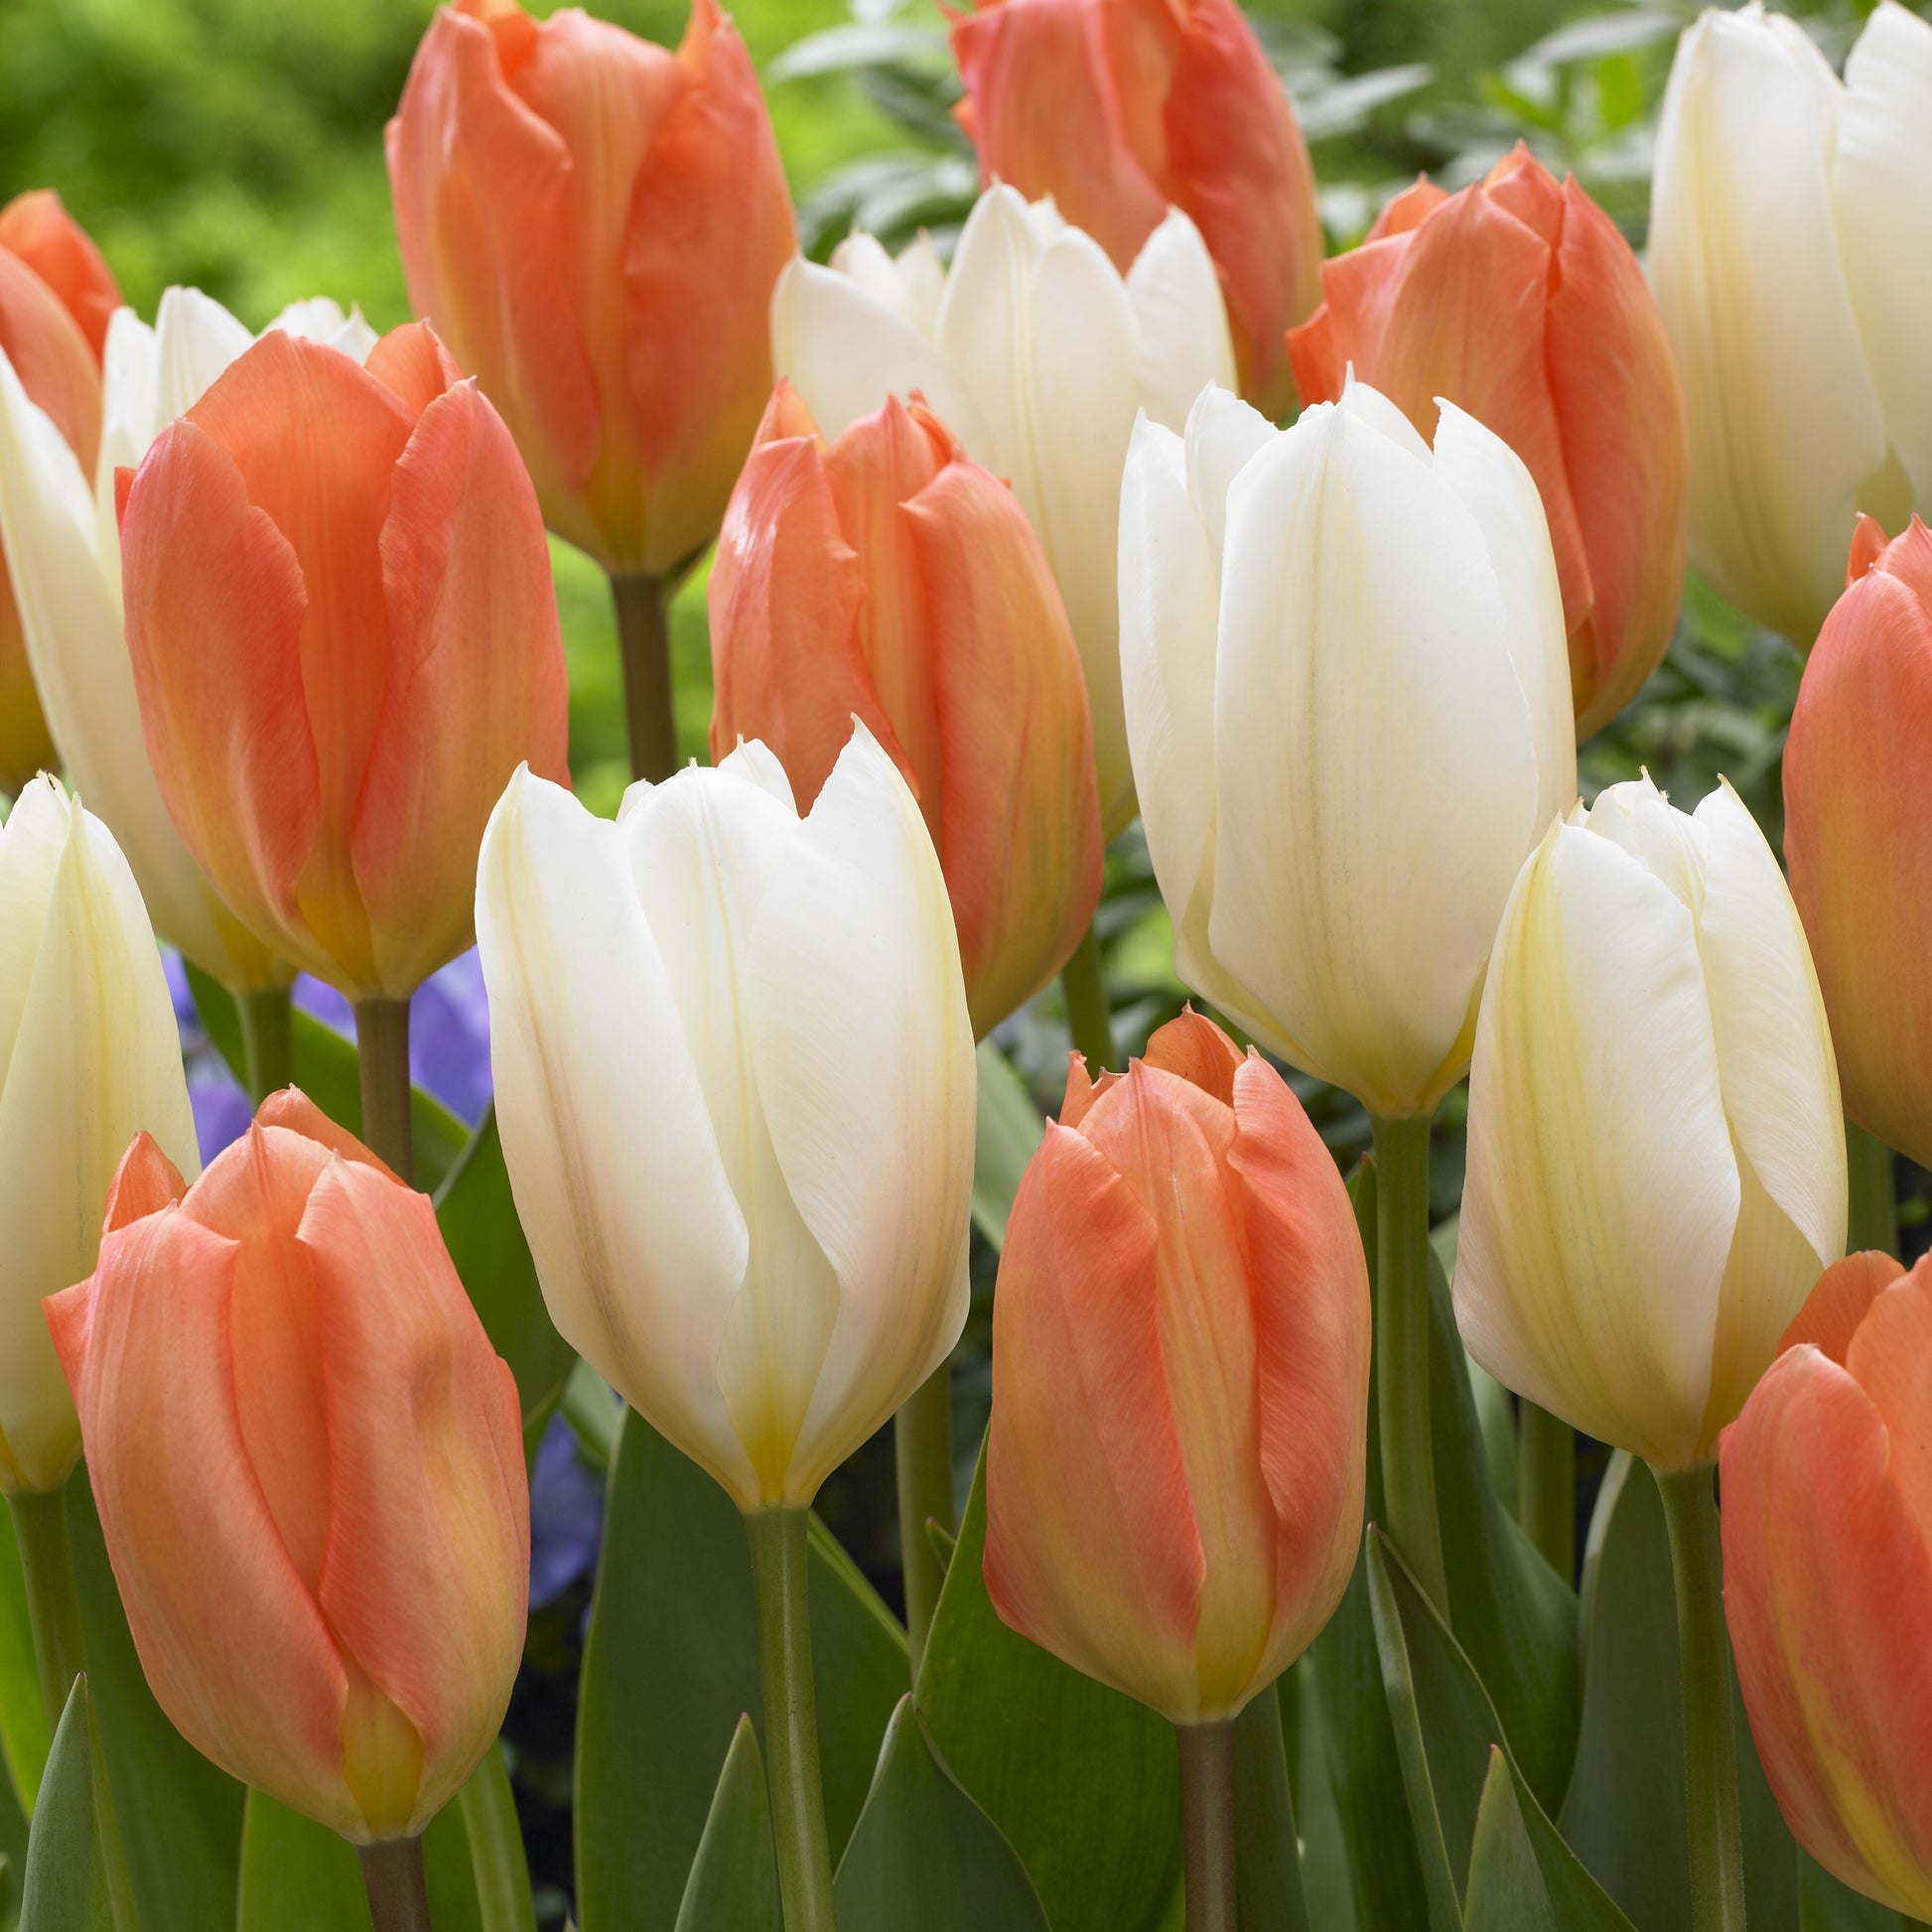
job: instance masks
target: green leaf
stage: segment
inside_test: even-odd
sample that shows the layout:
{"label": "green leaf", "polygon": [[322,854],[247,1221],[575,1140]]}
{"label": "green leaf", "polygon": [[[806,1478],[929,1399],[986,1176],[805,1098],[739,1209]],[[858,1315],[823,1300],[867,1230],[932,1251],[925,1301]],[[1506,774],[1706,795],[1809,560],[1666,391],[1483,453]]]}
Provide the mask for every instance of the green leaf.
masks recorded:
{"label": "green leaf", "polygon": [[717,1786],[675,1923],[675,1932],[782,1932],[782,1913],[764,1773],[754,1725],[749,1716],[741,1716]]}
{"label": "green leaf", "polygon": [[1304,1888],[1296,1819],[1289,1776],[1280,1701],[1271,1688],[1252,1699],[1235,1724],[1234,1770],[1238,1922],[1245,1932],[1310,1932],[1310,1914]]}
{"label": "green leaf", "polygon": [[[577,1906],[582,1932],[672,1932],[717,1778],[743,1713],[761,1719],[762,1705],[749,1549],[741,1516],[719,1485],[633,1414],[627,1414],[607,1492],[605,1538],[584,1662],[576,1763]],[[882,1738],[909,1670],[902,1631],[828,1532],[814,1522],[811,1539],[810,1614],[826,1813],[835,1857],[860,1814]]]}
{"label": "green leaf", "polygon": [[1466,1932],[1630,1932],[1629,1923],[1569,1854],[1541,1814],[1533,1810],[1526,1816],[1515,1777],[1500,1747],[1492,1746],[1479,1806],[1468,1882],[1465,1921]]}
{"label": "green leaf", "polygon": [[1160,1924],[1180,1869],[1178,1762],[1172,1726],[1146,1708],[1074,1671],[1002,1624],[988,1597],[982,1571],[986,1531],[984,1447],[925,1650],[915,1694],[919,1708],[950,1769],[1020,1855],[1056,1932],[1144,1932]]}
{"label": "green leaf", "polygon": [[481,1932],[534,1932],[535,1916],[525,1851],[500,1743],[491,1747],[447,1811],[460,1810],[467,1839]]}
{"label": "green leaf", "polygon": [[371,1920],[356,1855],[345,1840],[259,1791],[247,1792],[236,1929],[242,1932],[371,1932]]}
{"label": "green leaf", "polygon": [[9,1775],[10,1791],[0,1791],[0,1845],[19,1873],[26,1841],[26,1815],[33,1807],[52,1740],[40,1692],[23,1572],[10,1510],[0,1510],[0,1743]]}
{"label": "green leaf", "polygon": [[1312,1654],[1306,1654],[1277,1684],[1288,1758],[1291,1786],[1302,1851],[1302,1876],[1311,1923],[1326,1932],[1358,1932],[1355,1897],[1329,1764],[1320,1687]]}
{"label": "green leaf", "polygon": [[1800,1902],[1798,1932],[1912,1932],[1923,1924],[1853,1890],[1801,1851],[1797,1860]]}
{"label": "green leaf", "polygon": [[836,1873],[835,1902],[840,1932],[1048,1932],[1048,1921],[1027,1869],[997,1827],[951,1775],[908,1696],[901,1700],[890,1725],[871,1793]]}
{"label": "green leaf", "polygon": [[975,1226],[994,1249],[1001,1249],[1010,1209],[1024,1172],[1043,1139],[1045,1123],[1005,1055],[989,1038],[977,1046],[978,1104],[972,1209]]}
{"label": "green leaf", "polygon": [[25,1862],[21,1932],[113,1932],[114,1922],[96,1853],[94,1818],[94,1772],[87,1678],[83,1675],[75,1680],[50,1749]]}

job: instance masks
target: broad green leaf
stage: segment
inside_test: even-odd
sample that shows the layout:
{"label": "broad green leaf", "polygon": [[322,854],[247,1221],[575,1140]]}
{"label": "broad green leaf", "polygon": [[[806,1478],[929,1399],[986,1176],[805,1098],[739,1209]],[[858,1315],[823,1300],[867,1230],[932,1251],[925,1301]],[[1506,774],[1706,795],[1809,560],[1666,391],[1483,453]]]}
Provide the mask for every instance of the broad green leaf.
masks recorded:
{"label": "broad green leaf", "polygon": [[9,1775],[10,1790],[0,1790],[0,1850],[9,1856],[18,1876],[26,1841],[25,1819],[33,1807],[52,1739],[41,1696],[19,1549],[10,1511],[0,1509],[0,1743]]}
{"label": "broad green leaf", "polygon": [[1172,1726],[1144,1707],[1072,1670],[1002,1624],[987,1595],[982,1570],[986,1531],[984,1448],[921,1664],[915,1700],[949,1768],[1018,1853],[1039,1893],[1054,1932],[1148,1932],[1159,1923],[1177,1882],[1180,1862],[1178,1762]]}
{"label": "broad green leaf", "polygon": [[480,1932],[534,1932],[535,1915],[525,1850],[500,1743],[492,1746],[449,1810],[460,1809],[469,1849]]}
{"label": "broad green leaf", "polygon": [[977,1047],[978,1105],[972,1209],[975,1226],[994,1249],[1002,1247],[1009,1213],[1023,1173],[1043,1139],[1044,1122],[1006,1056],[989,1038]]}
{"label": "broad green leaf", "polygon": [[997,1827],[950,1774],[908,1696],[900,1701],[889,1727],[872,1790],[836,1873],[835,1900],[840,1932],[1046,1932],[1048,1921],[1027,1869]]}
{"label": "broad green leaf", "polygon": [[241,1932],[369,1932],[371,1920],[357,1860],[351,1848],[340,1837],[257,1790],[247,1792],[236,1927]]}
{"label": "broad green leaf", "polygon": [[1305,1655],[1280,1681],[1277,1688],[1287,1750],[1294,1806],[1302,1847],[1302,1876],[1311,1923],[1324,1932],[1358,1932],[1354,1892],[1328,1759],[1320,1688],[1312,1655]]}
{"label": "broad green leaf", "polygon": [[114,1922],[96,1853],[94,1789],[87,1678],[76,1678],[50,1749],[25,1862],[21,1932],[114,1932]]}
{"label": "broad green leaf", "polygon": [[[577,1907],[581,1932],[672,1932],[717,1780],[743,1713],[761,1725],[762,1704],[749,1548],[742,1517],[721,1488],[634,1414],[627,1414],[607,1492],[605,1538],[584,1663],[576,1762]],[[903,1632],[829,1534],[815,1523],[811,1539],[810,1607],[823,1783],[834,1856],[843,1846],[863,1806],[880,1743],[908,1672]]]}
{"label": "broad green leaf", "polygon": [[1465,1915],[1466,1932],[1630,1932],[1630,1923],[1582,1868],[1531,1801],[1527,1815],[1515,1776],[1499,1746],[1492,1746],[1479,1807],[1471,1856]]}
{"label": "broad green leaf", "polygon": [[782,1915],[764,1772],[754,1725],[749,1716],[740,1717],[682,1897],[674,1932],[782,1932]]}
{"label": "broad green leaf", "polygon": [[1234,1768],[1238,1917],[1244,1932],[1310,1932],[1310,1916],[1304,1889],[1297,1826],[1289,1775],[1280,1701],[1271,1689],[1253,1698],[1235,1724]]}

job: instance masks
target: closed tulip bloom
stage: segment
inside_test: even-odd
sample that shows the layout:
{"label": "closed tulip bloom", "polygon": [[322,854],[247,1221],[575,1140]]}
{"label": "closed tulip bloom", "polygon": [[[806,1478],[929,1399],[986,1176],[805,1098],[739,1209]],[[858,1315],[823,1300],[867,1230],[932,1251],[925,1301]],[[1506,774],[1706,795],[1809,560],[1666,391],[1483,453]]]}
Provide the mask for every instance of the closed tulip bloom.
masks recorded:
{"label": "closed tulip bloom", "polygon": [[110,320],[122,300],[114,276],[91,237],[68,213],[58,194],[50,189],[22,192],[0,209],[0,250],[14,256],[40,278],[77,325],[98,365],[103,355]]}
{"label": "closed tulip bloom", "polygon": [[1560,600],[1542,509],[1530,475],[1502,441],[1460,410],[1445,404],[1433,451],[1385,398],[1359,383],[1282,432],[1222,391],[1201,396],[1181,437],[1148,421],[1138,429],[1123,487],[1120,574],[1126,716],[1151,858],[1173,923],[1180,978],[1285,1059],[1353,1093],[1379,1117],[1427,1114],[1466,1068],[1484,965],[1515,873],[1548,822],[1576,796],[1575,752]]}
{"label": "closed tulip bloom", "polygon": [[275,1095],[192,1187],[147,1135],[129,1147],[109,1193],[93,1277],[49,1300],[45,1315],[72,1391],[107,1549],[149,1688],[182,1735],[228,1772],[358,1844],[417,1835],[492,1747],[521,1656],[528,1590],[529,1523],[519,1408],[511,1371],[494,1353],[449,1259],[431,1206],[292,1088]]}
{"label": "closed tulip bloom", "polygon": [[1025,1174],[1010,1217],[994,1308],[994,1404],[987,1455],[986,1586],[1003,1620],[1064,1661],[1184,1725],[1228,1717],[1275,1680],[1313,1639],[1340,1600],[1357,1553],[1363,1505],[1371,1316],[1366,1267],[1351,1207],[1333,1159],[1282,1077],[1252,1049],[1244,1056],[1213,1023],[1190,1012],[1154,1034],[1145,1059],[1093,1081],[1074,1055],[1062,1111]]}
{"label": "closed tulip bloom", "polygon": [[759,738],[780,759],[798,800],[809,807],[830,775],[858,718],[893,756],[917,799],[946,876],[975,1033],[983,1036],[1056,973],[1085,931],[1100,894],[1103,852],[1083,677],[1059,596],[1035,536],[1010,488],[963,455],[947,429],[920,403],[889,402],[826,445],[794,392],[781,382],[729,511],[709,584],[716,702],[710,735],[716,759],[742,739]]}
{"label": "closed tulip bloom", "polygon": [[74,1410],[39,1310],[43,1298],[91,1273],[100,1236],[100,1204],[129,1139],[145,1130],[191,1173],[197,1170],[197,1142],[172,1004],[139,892],[108,830],[50,777],[30,781],[0,832],[0,1213],[7,1234],[0,1266],[0,1493],[53,1489],[68,1476],[81,1445]]}
{"label": "closed tulip bloom", "polygon": [[967,95],[955,111],[977,146],[986,185],[1003,180],[1031,199],[1050,197],[1066,219],[1094,237],[1124,274],[1173,206],[1196,224],[1216,265],[1227,308],[1244,395],[1271,416],[1283,414],[1295,398],[1281,334],[1314,308],[1323,243],[1308,151],[1285,90],[1234,0],[978,0],[977,10],[954,16],[950,39]]}
{"label": "closed tulip bloom", "polygon": [[1658,127],[1648,257],[1650,276],[1683,381],[1691,425],[1690,557],[1717,590],[1748,614],[1808,647],[1835,600],[1856,513],[1863,509],[1898,529],[1913,509],[1932,511],[1932,374],[1920,347],[1932,241],[1932,27],[1891,0],[1872,11],[1839,80],[1797,21],[1753,3],[1735,11],[1707,11],[1681,39]]}
{"label": "closed tulip bloom", "polygon": [[1287,342],[1304,404],[1340,398],[1349,370],[1395,402],[1422,433],[1434,424],[1438,396],[1450,399],[1504,439],[1527,466],[1541,492],[1562,590],[1579,738],[1587,737],[1622,709],[1661,659],[1675,622],[1684,571],[1689,458],[1685,409],[1668,339],[1635,255],[1600,207],[1570,178],[1560,185],[1521,143],[1483,179],[1452,196],[1423,181],[1388,205],[1361,247],[1321,265],[1323,304]]}
{"label": "closed tulip bloom", "polygon": [[362,363],[339,348],[276,331],[254,344],[153,447],[125,489],[121,524],[127,635],[150,758],[176,827],[229,906],[262,944],[355,998],[402,997],[471,942],[475,855],[492,803],[521,761],[558,776],[566,771],[566,685],[546,541],[531,484],[501,420],[421,324],[385,336]]}
{"label": "closed tulip bloom", "polygon": [[660,785],[632,784],[616,823],[592,816],[564,789],[520,771],[504,793],[483,843],[476,919],[489,1007],[496,1104],[510,1180],[549,1309],[561,1332],[661,1432],[714,1476],[746,1511],[808,1505],[827,1473],[871,1436],[948,1354],[963,1325],[976,1098],[973,1043],[944,880],[917,805],[891,759],[861,726],[802,819],[777,758],[754,740],[711,768],[689,767]]}
{"label": "closed tulip bloom", "polygon": [[1551,828],[1510,894],[1482,997],[1469,1094],[1467,1174],[1452,1296],[1469,1353],[1510,1389],[1669,1474],[1708,1463],[1822,1269],[1843,1253],[1847,1214],[1846,1154],[1830,1035],[1802,929],[1776,861],[1748,811],[1726,784],[1683,814],[1646,779],[1612,786]]}
{"label": "closed tulip bloom", "polygon": [[789,194],[758,78],[743,43],[714,0],[694,0],[685,39],[675,54],[570,7],[538,22],[509,0],[463,0],[439,10],[419,49],[385,143],[396,221],[411,301],[501,412],[528,464],[549,525],[612,572],[660,576],[696,555],[714,535],[772,383],[768,307],[773,283],[796,243]]}
{"label": "closed tulip bloom", "polygon": [[1932,1772],[1925,1746],[1932,1729],[1932,1689],[1923,1664],[1932,1634],[1932,1468],[1928,1467],[1924,1419],[1932,1392],[1932,1262],[1923,1259],[1908,1275],[1892,1257],[1876,1252],[1852,1255],[1827,1272],[1781,1340],[1780,1350],[1721,1446],[1725,1605],[1739,1681],[1758,1756],[1788,1825],[1806,1851],[1845,1883],[1915,1920],[1932,1918]]}
{"label": "closed tulip bloom", "polygon": [[1009,481],[1039,538],[1058,585],[1085,673],[1104,831],[1111,839],[1135,816],[1133,780],[1121,708],[1117,566],[1122,469],[1138,411],[1178,429],[1203,385],[1234,383],[1233,355],[1212,263],[1193,223],[1176,209],[1156,228],[1124,277],[1093,238],[1062,220],[1049,202],[1030,205],[1003,186],[982,194],[965,225],[948,272],[923,238],[894,261],[870,235],[849,237],[827,268],[798,259],[787,268],[773,297],[773,355],[826,439],[834,439],[893,395],[920,394],[974,461]]}

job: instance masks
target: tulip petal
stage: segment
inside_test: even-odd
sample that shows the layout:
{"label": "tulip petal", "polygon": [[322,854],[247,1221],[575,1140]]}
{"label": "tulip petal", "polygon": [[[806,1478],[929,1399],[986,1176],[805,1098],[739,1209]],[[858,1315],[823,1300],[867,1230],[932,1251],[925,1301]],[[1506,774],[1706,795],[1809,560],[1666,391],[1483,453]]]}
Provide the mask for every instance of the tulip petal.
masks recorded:
{"label": "tulip petal", "polygon": [[20,193],[0,210],[0,248],[27,263],[76,323],[96,361],[100,358],[112,314],[121,305],[117,284],[102,255],[85,231],[67,213],[58,195],[49,189]]}
{"label": "tulip petal", "polygon": [[1176,431],[1182,430],[1197,396],[1208,381],[1228,391],[1236,386],[1235,354],[1215,266],[1197,227],[1179,208],[1171,208],[1134,258],[1125,282],[1140,336],[1138,375],[1141,403],[1153,420]]}
{"label": "tulip petal", "polygon": [[96,457],[100,430],[101,386],[96,356],[80,328],[44,281],[17,257],[0,246],[0,343],[27,392],[56,425],[85,471],[91,471]]}
{"label": "tulip petal", "polygon": [[1844,1366],[1853,1337],[1875,1299],[1906,1272],[1901,1263],[1889,1255],[1875,1250],[1850,1254],[1827,1270],[1779,1339],[1779,1354],[1807,1342],[1819,1348],[1832,1360]]}
{"label": "tulip petal", "polygon": [[189,410],[254,343],[247,329],[220,304],[196,288],[172,287],[163,292],[154,327],[155,363],[153,413],[131,461],[137,463],[161,428]]}

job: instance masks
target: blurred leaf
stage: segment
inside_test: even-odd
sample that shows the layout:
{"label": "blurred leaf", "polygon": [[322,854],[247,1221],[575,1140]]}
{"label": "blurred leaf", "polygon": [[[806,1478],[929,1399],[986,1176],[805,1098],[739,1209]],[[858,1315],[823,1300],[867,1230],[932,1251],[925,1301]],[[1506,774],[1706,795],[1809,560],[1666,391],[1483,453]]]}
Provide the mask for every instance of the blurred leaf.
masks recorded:
{"label": "blurred leaf", "polygon": [[782,1915],[764,1773],[754,1725],[748,1715],[741,1717],[725,1761],[678,1911],[674,1932],[782,1932]]}
{"label": "blurred leaf", "polygon": [[87,1678],[76,1677],[53,1739],[25,1862],[21,1932],[117,1932],[96,1856],[92,1751],[90,1743]]}
{"label": "blurred leaf", "polygon": [[1512,69],[1545,69],[1571,63],[1623,54],[1678,35],[1685,24],[1681,16],[1672,12],[1627,9],[1569,22],[1541,38],[1510,64]]}
{"label": "blurred leaf", "polygon": [[1045,1123],[1004,1053],[989,1038],[977,1046],[978,1108],[972,1206],[974,1225],[995,1249],[1002,1247],[1007,1220],[1024,1172],[1043,1139]]}
{"label": "blurred leaf", "polygon": [[836,27],[799,39],[768,64],[763,74],[767,86],[802,77],[856,69],[925,57],[950,69],[947,32],[942,26],[882,22]]}
{"label": "blurred leaf", "polygon": [[1537,1831],[1526,1818],[1514,1775],[1500,1747],[1492,1745],[1478,1810],[1469,1870],[1465,1919],[1466,1932],[1630,1932],[1630,1923],[1561,1845],[1551,1827],[1537,1814]]}
{"label": "blurred leaf", "polygon": [[1434,79],[1433,69],[1427,63],[1413,63],[1374,69],[1333,82],[1297,100],[1298,117],[1306,140],[1312,144],[1356,133],[1377,109],[1419,91]]}
{"label": "blurred leaf", "polygon": [[1253,1698],[1235,1723],[1234,1773],[1238,1922],[1245,1932],[1310,1932],[1310,1913],[1304,1889],[1298,1833],[1289,1777],[1281,1706],[1272,1688]]}

